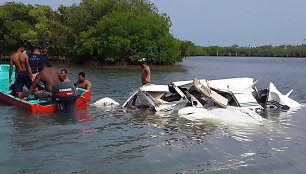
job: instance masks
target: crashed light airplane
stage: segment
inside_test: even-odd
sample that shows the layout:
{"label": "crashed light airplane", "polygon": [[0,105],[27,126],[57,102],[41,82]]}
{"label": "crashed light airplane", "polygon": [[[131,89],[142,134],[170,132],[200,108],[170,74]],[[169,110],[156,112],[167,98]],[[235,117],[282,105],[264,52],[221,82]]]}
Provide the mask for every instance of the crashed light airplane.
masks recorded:
{"label": "crashed light airplane", "polygon": [[122,106],[124,108],[132,108],[138,110],[151,110],[160,113],[177,112],[179,116],[189,119],[208,119],[222,121],[260,123],[265,119],[258,114],[263,110],[270,109],[275,109],[286,110],[293,108],[299,107],[302,105],[288,97],[292,91],[285,95],[281,94],[276,88],[273,83],[270,83],[269,88],[262,90],[257,90],[255,86],[258,80],[254,82],[254,78],[236,78],[213,80],[208,81],[204,79],[198,80],[196,77],[194,80],[173,82],[168,85],[146,85],[142,86],[131,95]]}

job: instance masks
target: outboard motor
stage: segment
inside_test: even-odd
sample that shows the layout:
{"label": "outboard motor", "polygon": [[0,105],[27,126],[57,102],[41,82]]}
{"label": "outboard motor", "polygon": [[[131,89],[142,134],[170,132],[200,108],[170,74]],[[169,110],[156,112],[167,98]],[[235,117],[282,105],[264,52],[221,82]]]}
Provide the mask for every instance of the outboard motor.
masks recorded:
{"label": "outboard motor", "polygon": [[65,111],[70,113],[74,113],[75,109],[76,101],[80,96],[80,92],[76,84],[77,83],[67,82],[61,82],[61,83],[55,86],[53,86],[52,93],[52,98],[55,102],[57,106],[58,111],[60,112]]}

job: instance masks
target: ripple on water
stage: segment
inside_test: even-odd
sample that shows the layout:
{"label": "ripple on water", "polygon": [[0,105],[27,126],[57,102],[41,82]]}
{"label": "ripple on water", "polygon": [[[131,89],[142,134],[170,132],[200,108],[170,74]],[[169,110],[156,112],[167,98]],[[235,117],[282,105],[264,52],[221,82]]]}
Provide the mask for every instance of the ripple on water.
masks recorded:
{"label": "ripple on water", "polygon": [[[0,171],[7,173],[49,173],[53,171],[57,173],[303,173],[306,169],[304,163],[306,154],[305,139],[306,132],[305,121],[306,107],[290,112],[269,112],[264,115],[269,121],[259,126],[250,125],[238,126],[222,124],[205,120],[197,122],[178,117],[176,113],[170,113],[158,115],[151,113],[143,113],[128,111],[118,108],[101,109],[91,105],[77,117],[82,121],[75,121],[78,119],[62,119],[60,114],[43,115],[33,115],[20,109],[0,103]],[[286,93],[292,86],[295,90],[292,94],[292,98],[305,103],[306,88],[303,80],[306,72],[299,59],[295,64],[288,59],[244,58],[198,57],[189,59],[175,67],[155,66],[151,67],[152,81],[156,84],[166,84],[171,81],[188,80],[194,77],[212,79],[249,76],[255,78],[260,78],[259,85],[265,88],[270,80],[274,82],[281,92]],[[68,67],[68,77],[75,82],[78,72],[85,71],[87,77],[93,84],[91,104],[104,97],[110,97],[121,104],[129,97],[130,93],[140,85],[141,71],[140,67],[88,67],[72,65]],[[66,65],[56,65],[56,67],[61,68]],[[286,73],[278,70],[287,69]]]}

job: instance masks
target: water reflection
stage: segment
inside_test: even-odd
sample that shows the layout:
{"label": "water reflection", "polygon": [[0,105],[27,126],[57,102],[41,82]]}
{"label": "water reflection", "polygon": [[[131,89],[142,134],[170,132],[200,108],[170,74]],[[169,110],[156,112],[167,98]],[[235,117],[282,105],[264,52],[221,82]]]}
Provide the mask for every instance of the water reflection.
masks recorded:
{"label": "water reflection", "polygon": [[62,124],[71,124],[80,122],[84,122],[91,121],[93,120],[89,113],[87,109],[76,109],[74,113],[68,112],[52,113],[34,113],[26,111],[23,110],[19,108],[13,107],[13,112],[15,112],[14,122],[14,126],[17,130],[24,131],[31,131],[32,129],[33,128],[43,126]]}

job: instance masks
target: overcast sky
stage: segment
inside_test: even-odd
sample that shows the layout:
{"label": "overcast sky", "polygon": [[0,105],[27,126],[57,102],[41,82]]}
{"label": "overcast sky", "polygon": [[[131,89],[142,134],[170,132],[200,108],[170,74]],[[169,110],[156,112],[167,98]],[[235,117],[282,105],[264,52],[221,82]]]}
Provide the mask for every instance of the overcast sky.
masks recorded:
{"label": "overcast sky", "polygon": [[[205,46],[215,45],[220,46],[230,46],[236,44],[240,46],[278,45],[289,44],[293,45],[300,44],[306,44],[304,40],[306,37],[306,0],[149,0],[156,5],[160,13],[165,13],[170,17],[173,24],[171,28],[171,33],[177,38],[184,40],[189,40],[198,45]],[[55,10],[61,4],[68,6],[81,1],[79,0],[15,0],[15,2],[20,2],[34,4],[46,4],[52,6]],[[0,0],[2,5],[6,0]]]}

